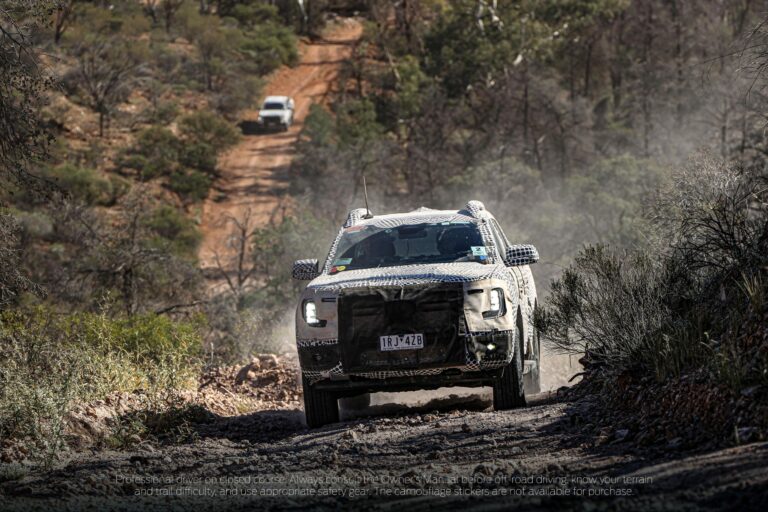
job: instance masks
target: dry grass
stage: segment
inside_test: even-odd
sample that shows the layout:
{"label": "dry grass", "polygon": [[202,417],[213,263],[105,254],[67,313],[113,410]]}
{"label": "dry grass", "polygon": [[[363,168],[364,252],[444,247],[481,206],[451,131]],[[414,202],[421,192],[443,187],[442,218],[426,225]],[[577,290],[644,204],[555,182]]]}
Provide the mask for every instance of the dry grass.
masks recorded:
{"label": "dry grass", "polygon": [[197,325],[190,323],[176,323],[164,317],[149,315],[123,319],[113,319],[97,314],[59,316],[43,308],[31,311],[0,313],[0,448],[21,444],[33,458],[49,461],[63,448],[64,417],[76,402],[102,398],[111,392],[142,389],[152,396],[171,390],[193,386],[200,369],[196,356],[201,343]]}

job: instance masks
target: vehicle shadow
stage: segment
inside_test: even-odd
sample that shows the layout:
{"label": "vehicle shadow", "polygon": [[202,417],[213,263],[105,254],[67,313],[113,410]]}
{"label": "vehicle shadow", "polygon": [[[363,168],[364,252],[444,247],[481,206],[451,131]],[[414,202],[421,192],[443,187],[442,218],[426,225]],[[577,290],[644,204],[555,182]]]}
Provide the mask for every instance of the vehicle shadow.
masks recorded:
{"label": "vehicle shadow", "polygon": [[341,420],[344,421],[383,416],[403,416],[437,412],[439,413],[457,410],[481,411],[486,410],[493,404],[489,396],[480,392],[456,393],[449,389],[443,390],[410,392],[402,393],[381,393],[373,394],[371,405],[361,408],[348,408],[340,407]]}
{"label": "vehicle shadow", "polygon": [[254,135],[262,133],[262,129],[260,125],[255,121],[244,120],[237,124],[243,135]]}

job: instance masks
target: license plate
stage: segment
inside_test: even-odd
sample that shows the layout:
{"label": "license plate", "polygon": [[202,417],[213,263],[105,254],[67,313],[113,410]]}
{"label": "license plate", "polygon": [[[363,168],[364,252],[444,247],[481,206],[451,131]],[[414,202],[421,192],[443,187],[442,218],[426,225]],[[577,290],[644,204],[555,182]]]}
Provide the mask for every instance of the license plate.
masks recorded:
{"label": "license plate", "polygon": [[419,333],[420,334],[412,334],[394,335],[380,336],[380,350],[383,351],[408,350],[421,349],[424,347],[424,335]]}

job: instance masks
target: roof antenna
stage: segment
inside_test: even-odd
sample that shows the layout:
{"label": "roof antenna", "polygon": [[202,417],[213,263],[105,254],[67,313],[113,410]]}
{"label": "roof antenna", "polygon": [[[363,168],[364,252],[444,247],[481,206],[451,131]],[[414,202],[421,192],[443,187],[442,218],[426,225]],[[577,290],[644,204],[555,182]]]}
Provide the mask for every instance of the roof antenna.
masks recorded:
{"label": "roof antenna", "polygon": [[364,218],[362,219],[370,219],[374,217],[371,213],[369,207],[368,202],[368,198],[366,180],[365,175],[363,174],[362,178],[363,180],[363,184],[365,201],[366,211],[366,215],[362,217]]}

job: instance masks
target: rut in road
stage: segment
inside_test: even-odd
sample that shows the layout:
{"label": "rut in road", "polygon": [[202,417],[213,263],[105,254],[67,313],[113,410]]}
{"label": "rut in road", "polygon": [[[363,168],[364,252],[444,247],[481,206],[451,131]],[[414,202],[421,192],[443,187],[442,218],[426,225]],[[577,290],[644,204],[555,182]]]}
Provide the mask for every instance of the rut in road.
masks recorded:
{"label": "rut in road", "polygon": [[[300,49],[300,63],[292,68],[281,68],[269,80],[263,91],[264,95],[287,95],[295,98],[295,118],[293,126],[286,132],[245,136],[242,142],[222,157],[218,164],[220,175],[202,209],[201,230],[204,238],[198,255],[202,269],[207,272],[217,268],[217,253],[226,270],[230,270],[226,263],[237,250],[231,235],[230,219],[244,219],[250,211],[251,225],[255,227],[267,224],[284,196],[288,187],[287,172],[295,153],[295,144],[311,104],[323,102],[335,83],[343,62],[351,56],[354,46],[362,34],[362,25],[354,19],[341,19],[328,29],[322,40],[302,43]],[[256,120],[257,110],[245,112],[244,120]],[[216,288],[224,283],[211,282],[210,286]]]}

